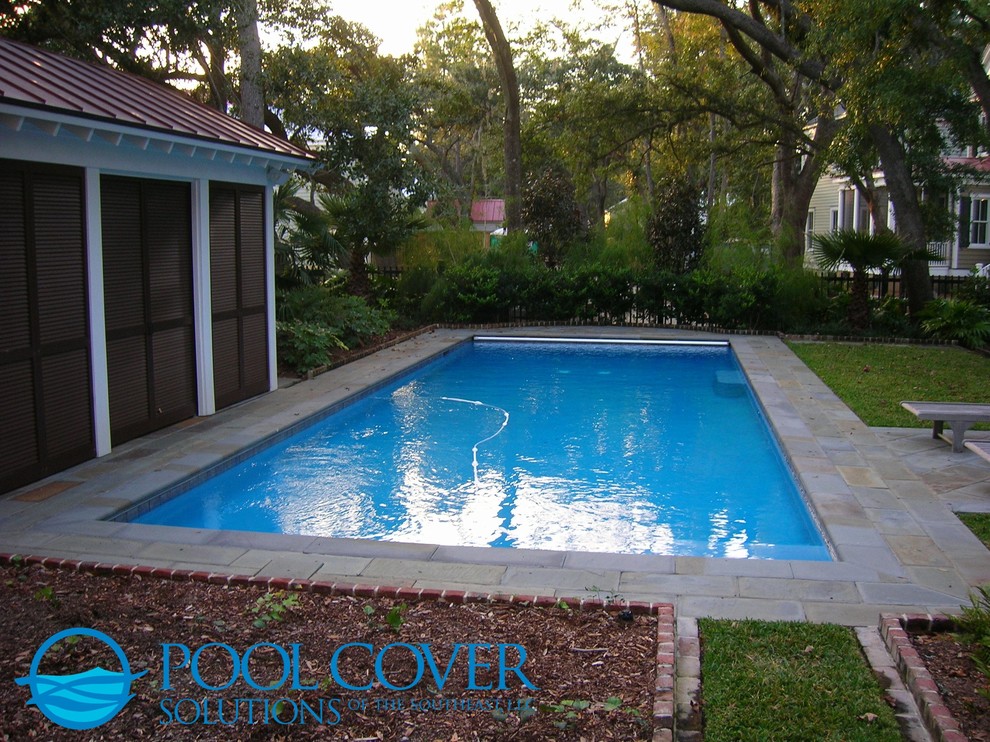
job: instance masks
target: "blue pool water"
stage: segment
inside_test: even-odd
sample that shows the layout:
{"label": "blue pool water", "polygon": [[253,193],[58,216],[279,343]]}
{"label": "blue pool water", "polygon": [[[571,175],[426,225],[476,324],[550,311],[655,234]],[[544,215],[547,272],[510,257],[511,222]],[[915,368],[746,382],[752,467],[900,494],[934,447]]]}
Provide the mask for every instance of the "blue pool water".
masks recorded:
{"label": "blue pool water", "polygon": [[729,346],[475,341],[346,407],[331,416],[135,519],[142,523],[457,545],[728,557],[826,560],[831,559]]}

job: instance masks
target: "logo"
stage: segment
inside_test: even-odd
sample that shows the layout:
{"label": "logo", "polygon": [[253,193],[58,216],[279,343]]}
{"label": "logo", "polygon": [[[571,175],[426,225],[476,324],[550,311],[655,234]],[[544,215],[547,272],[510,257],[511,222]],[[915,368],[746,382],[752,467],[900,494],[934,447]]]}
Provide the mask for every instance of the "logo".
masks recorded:
{"label": "logo", "polygon": [[[118,643],[104,633],[93,629],[77,627],[58,632],[45,641],[34,655],[29,676],[15,679],[17,684],[29,686],[32,694],[26,705],[35,705],[50,721],[67,728],[77,730],[91,729],[110,721],[135,695],[130,693],[131,683],[149,671],[132,674],[127,658]],[[97,666],[83,672],[63,676],[38,674],[40,663],[50,648],[63,639],[80,636],[90,637],[100,641],[111,649],[120,663],[120,671],[116,672]]]}

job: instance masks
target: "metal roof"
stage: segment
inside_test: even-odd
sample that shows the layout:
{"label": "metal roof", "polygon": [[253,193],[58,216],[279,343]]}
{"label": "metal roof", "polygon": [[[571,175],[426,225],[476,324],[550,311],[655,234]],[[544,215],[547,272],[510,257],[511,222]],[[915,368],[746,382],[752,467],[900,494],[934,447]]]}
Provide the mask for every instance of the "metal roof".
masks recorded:
{"label": "metal roof", "polygon": [[5,38],[0,38],[0,103],[11,103],[37,109],[70,114],[93,120],[101,120],[158,132],[258,150],[273,154],[310,160],[314,157],[295,145],[195,101],[181,92],[133,74],[63,56]]}
{"label": "metal roof", "polygon": [[470,217],[473,222],[498,223],[505,221],[505,201],[502,199],[480,199],[472,202],[471,206]]}

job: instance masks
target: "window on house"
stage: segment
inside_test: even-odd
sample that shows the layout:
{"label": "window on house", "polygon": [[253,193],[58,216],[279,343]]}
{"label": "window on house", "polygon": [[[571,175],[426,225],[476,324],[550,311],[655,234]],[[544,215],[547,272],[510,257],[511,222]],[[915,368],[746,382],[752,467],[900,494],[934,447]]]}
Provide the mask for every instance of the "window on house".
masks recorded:
{"label": "window on house", "polygon": [[988,219],[990,198],[984,197],[974,197],[971,199],[970,222],[970,244],[986,245],[988,241]]}

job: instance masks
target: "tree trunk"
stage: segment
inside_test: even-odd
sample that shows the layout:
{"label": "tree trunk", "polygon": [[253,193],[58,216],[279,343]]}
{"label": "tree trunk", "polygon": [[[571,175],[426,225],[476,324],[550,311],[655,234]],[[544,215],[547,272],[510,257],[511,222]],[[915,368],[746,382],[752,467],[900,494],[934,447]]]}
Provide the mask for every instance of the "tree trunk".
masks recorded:
{"label": "tree trunk", "polygon": [[241,64],[240,71],[240,117],[243,122],[262,130],[265,122],[265,110],[263,94],[261,86],[262,72],[262,54],[258,24],[258,13],[257,0],[239,0],[236,7]]}
{"label": "tree trunk", "polygon": [[[906,160],[906,153],[900,140],[887,128],[880,125],[871,125],[870,136],[876,146],[885,176],[890,199],[895,211],[896,221],[896,232],[903,242],[913,250],[922,251],[927,248],[927,238],[918,193]],[[933,297],[933,293],[927,260],[908,260],[900,267],[910,315],[916,316]]]}
{"label": "tree trunk", "polygon": [[811,145],[802,155],[796,136],[785,134],[776,149],[776,158],[773,164],[771,190],[771,230],[787,264],[793,266],[802,266],[805,245],[804,236],[810,204],[821,173],[821,153],[827,149],[839,130],[842,123],[829,116],[821,115],[818,120]]}
{"label": "tree trunk", "polygon": [[486,37],[493,53],[500,78],[503,95],[505,99],[504,134],[505,192],[507,227],[508,232],[520,231],[523,227],[521,194],[522,190],[521,128],[519,84],[513,62],[511,50],[494,9],[488,0],[473,0],[481,17]]}
{"label": "tree trunk", "polygon": [[853,280],[850,295],[850,301],[847,312],[847,317],[850,327],[854,330],[865,330],[869,325],[869,286],[867,273],[863,270],[858,269],[853,272]]}
{"label": "tree trunk", "polygon": [[351,251],[347,290],[350,294],[366,298],[370,296],[371,292],[371,285],[366,262],[367,249],[363,245],[359,245]]}

